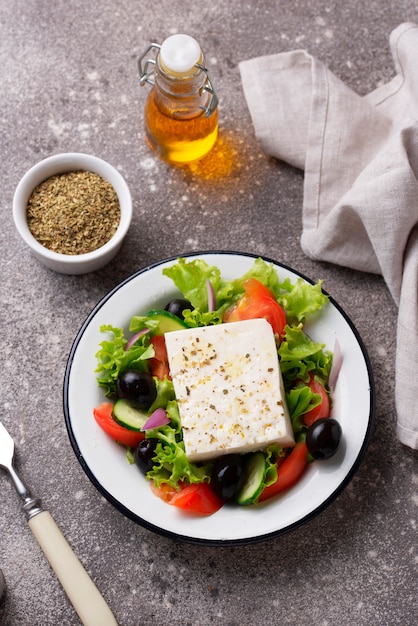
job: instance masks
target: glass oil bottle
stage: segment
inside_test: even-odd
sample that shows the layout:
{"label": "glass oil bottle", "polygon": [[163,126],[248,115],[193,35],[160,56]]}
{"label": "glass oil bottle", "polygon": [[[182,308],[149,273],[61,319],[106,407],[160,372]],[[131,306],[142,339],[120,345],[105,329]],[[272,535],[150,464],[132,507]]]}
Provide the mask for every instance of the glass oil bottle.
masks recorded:
{"label": "glass oil bottle", "polygon": [[[218,99],[205,63],[203,52],[195,39],[187,35],[178,34],[168,38],[160,45],[152,42],[138,59],[138,66],[141,85],[151,84],[152,88],[146,100],[144,113],[145,133],[146,140],[151,149],[162,159],[173,164],[184,164],[198,160],[205,156],[215,144],[218,133]],[[153,49],[157,50],[156,58],[144,59]]]}

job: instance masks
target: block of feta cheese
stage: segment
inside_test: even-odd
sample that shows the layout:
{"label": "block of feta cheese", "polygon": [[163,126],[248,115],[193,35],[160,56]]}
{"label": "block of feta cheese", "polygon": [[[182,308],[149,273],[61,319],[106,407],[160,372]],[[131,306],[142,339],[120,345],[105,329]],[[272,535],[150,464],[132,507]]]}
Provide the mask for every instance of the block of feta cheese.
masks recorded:
{"label": "block of feta cheese", "polygon": [[273,442],[288,447],[294,445],[293,433],[287,409],[274,335],[270,325],[264,318],[169,332],[165,334],[169,366],[179,408],[186,454],[190,462],[204,461],[223,454],[235,452],[240,453],[263,449]]}

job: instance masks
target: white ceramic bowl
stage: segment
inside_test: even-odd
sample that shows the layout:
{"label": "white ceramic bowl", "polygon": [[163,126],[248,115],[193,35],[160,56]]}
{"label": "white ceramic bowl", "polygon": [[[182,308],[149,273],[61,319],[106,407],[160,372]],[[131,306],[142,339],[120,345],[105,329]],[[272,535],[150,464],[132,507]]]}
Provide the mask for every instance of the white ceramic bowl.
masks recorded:
{"label": "white ceramic bowl", "polygon": [[[247,507],[227,505],[213,515],[200,517],[185,514],[154,495],[148,483],[135,465],[128,463],[125,449],[111,440],[93,419],[93,408],[105,400],[103,391],[97,383],[97,360],[95,355],[104,337],[99,328],[106,324],[124,328],[128,336],[129,321],[135,315],[145,314],[149,310],[163,308],[168,301],[181,295],[172,282],[162,271],[177,261],[169,259],[140,270],[117,286],[98,303],[79,330],[68,359],[64,384],[64,410],[67,429],[76,456],[90,479],[104,497],[126,516],[152,531],[188,542],[209,545],[245,544],[265,540],[291,530],[323,511],[351,480],[365,454],[374,424],[374,383],[367,352],[357,331],[347,315],[330,296],[330,304],[308,321],[304,328],[310,337],[332,351],[338,338],[343,360],[333,396],[332,416],[341,423],[343,440],[336,455],[328,460],[312,463],[298,484],[276,499]],[[224,279],[229,280],[243,276],[252,266],[256,257],[248,254],[215,251],[182,256],[201,259],[219,268]],[[273,263],[281,281],[288,278],[294,283],[299,276],[311,282],[296,271],[270,259],[264,261]]]}
{"label": "white ceramic bowl", "polygon": [[[34,165],[22,178],[15,191],[13,202],[13,214],[15,225],[19,234],[30,249],[33,255],[48,268],[64,274],[77,275],[96,271],[111,261],[119,250],[130,225],[132,216],[132,199],[127,183],[119,172],[106,161],[91,155],[79,153],[65,153],[49,157]],[[121,214],[119,226],[111,239],[101,247],[91,252],[75,255],[67,255],[52,251],[40,244],[32,234],[27,223],[27,204],[30,196],[35,187],[50,177],[59,174],[77,170],[89,171],[99,175],[110,183],[116,192],[119,200]]]}

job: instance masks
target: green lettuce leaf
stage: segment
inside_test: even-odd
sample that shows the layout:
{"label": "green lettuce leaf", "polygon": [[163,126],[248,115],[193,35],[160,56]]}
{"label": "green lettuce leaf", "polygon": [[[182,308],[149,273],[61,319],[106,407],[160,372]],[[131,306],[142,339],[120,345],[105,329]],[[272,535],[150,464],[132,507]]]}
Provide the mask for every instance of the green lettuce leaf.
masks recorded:
{"label": "green lettuce leaf", "polygon": [[202,312],[198,309],[191,310],[187,310],[183,311],[184,320],[188,327],[193,328],[199,327],[203,326],[214,325],[222,323],[222,310],[210,311],[212,312],[206,311]]}
{"label": "green lettuce leaf", "polygon": [[165,409],[169,402],[175,399],[175,394],[173,382],[166,377],[162,380],[155,377],[154,376],[154,380],[156,384],[157,394],[156,398],[151,406],[147,412],[151,415],[157,408],[163,408]]}
{"label": "green lettuce leaf", "polygon": [[319,310],[328,303],[329,298],[322,291],[322,280],[313,285],[300,278],[293,284],[288,277],[280,285],[280,293],[278,297],[279,302],[285,311],[288,323],[291,324],[305,321],[306,316]]}
{"label": "green lettuce leaf", "polygon": [[163,274],[172,279],[177,288],[181,291],[185,298],[191,302],[193,308],[203,311],[208,311],[208,302],[207,281],[209,279],[216,294],[221,278],[219,269],[215,266],[210,266],[204,261],[200,259],[196,259],[192,261],[187,261],[183,258],[179,258],[176,264],[163,269]]}
{"label": "green lettuce leaf", "polygon": [[282,447],[278,444],[272,444],[265,450],[265,454],[267,467],[266,476],[265,476],[263,489],[268,486],[276,482],[278,475],[277,461],[286,454]]}
{"label": "green lettuce leaf", "polygon": [[286,400],[293,431],[296,436],[306,428],[301,419],[303,414],[319,405],[321,401],[321,397],[320,394],[313,393],[307,385],[299,385],[289,391],[286,395]]}
{"label": "green lettuce leaf", "polygon": [[110,334],[110,339],[100,342],[100,348],[95,355],[98,360],[98,365],[95,371],[98,373],[97,380],[99,386],[103,387],[106,396],[110,396],[116,393],[116,382],[120,372],[129,368],[139,369],[145,371],[148,369],[147,360],[154,356],[154,348],[149,343],[147,336],[142,337],[128,350],[125,349],[127,342],[124,336],[123,329],[114,327],[110,325],[102,325],[99,331]]}
{"label": "green lettuce leaf", "polygon": [[159,487],[163,484],[167,484],[178,490],[180,483],[186,484],[206,482],[210,482],[211,472],[211,464],[198,464],[192,463],[187,459],[183,439],[178,406],[176,401],[170,401],[167,405],[166,409],[170,422],[168,425],[147,431],[146,438],[155,438],[159,440],[156,449],[156,454],[154,458],[154,466],[147,474],[147,480],[153,480],[156,486]]}
{"label": "green lettuce leaf", "polygon": [[332,359],[332,355],[328,351],[324,350],[325,344],[315,342],[302,330],[302,324],[293,327],[288,325],[285,328],[285,334],[278,351],[280,362],[280,366],[286,390],[290,388],[296,380],[303,380],[306,384],[309,380],[309,374],[312,373],[324,381],[328,381]]}
{"label": "green lettuce leaf", "polygon": [[151,334],[155,334],[158,330],[159,324],[159,320],[153,320],[146,316],[133,316],[130,322],[129,330],[134,334],[147,328],[151,331]]}

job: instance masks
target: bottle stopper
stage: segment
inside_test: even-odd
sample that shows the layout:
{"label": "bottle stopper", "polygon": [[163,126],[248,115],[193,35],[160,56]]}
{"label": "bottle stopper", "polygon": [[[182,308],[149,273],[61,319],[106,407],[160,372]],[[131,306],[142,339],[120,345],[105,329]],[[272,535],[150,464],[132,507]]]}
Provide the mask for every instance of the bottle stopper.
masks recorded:
{"label": "bottle stopper", "polygon": [[161,46],[160,53],[160,64],[167,73],[175,75],[183,75],[188,73],[194,68],[196,64],[202,61],[202,53],[199,43],[192,37],[185,34],[176,34],[165,39]]}

